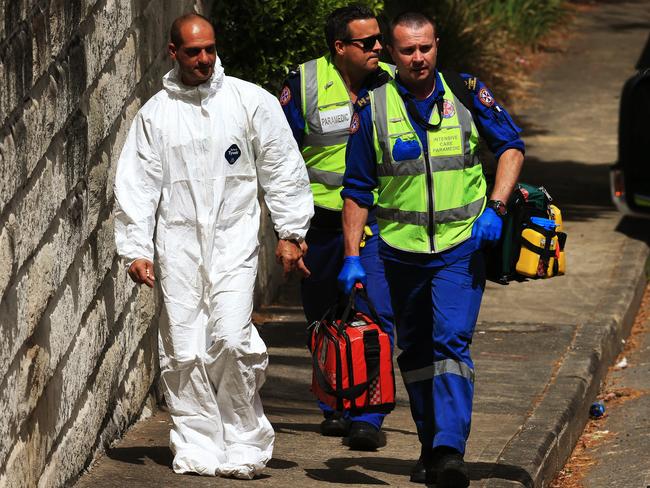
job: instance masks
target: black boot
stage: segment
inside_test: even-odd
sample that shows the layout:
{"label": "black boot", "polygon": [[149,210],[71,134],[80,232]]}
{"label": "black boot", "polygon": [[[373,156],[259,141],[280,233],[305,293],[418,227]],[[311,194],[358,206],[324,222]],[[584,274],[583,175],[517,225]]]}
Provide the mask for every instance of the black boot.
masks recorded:
{"label": "black boot", "polygon": [[347,436],[350,429],[350,419],[344,418],[342,414],[336,412],[324,419],[320,425],[321,434],[325,436],[330,436],[343,437]]}
{"label": "black boot", "polygon": [[434,469],[427,471],[427,483],[436,483],[437,488],[464,488],[468,487],[470,482],[468,469],[463,459],[462,454],[453,448],[445,447],[434,448],[434,456],[436,460],[434,464]]}
{"label": "black boot", "polygon": [[352,422],[349,433],[349,447],[354,450],[371,451],[376,449],[385,445],[385,440],[382,433],[372,425],[366,422],[358,421],[360,422]]}
{"label": "black boot", "polygon": [[435,470],[433,470],[434,459],[433,454],[433,449],[422,447],[420,457],[417,462],[411,470],[410,475],[410,481],[416,483],[427,483],[427,471],[430,471],[431,475],[429,476],[434,476],[434,480],[428,482],[435,482]]}

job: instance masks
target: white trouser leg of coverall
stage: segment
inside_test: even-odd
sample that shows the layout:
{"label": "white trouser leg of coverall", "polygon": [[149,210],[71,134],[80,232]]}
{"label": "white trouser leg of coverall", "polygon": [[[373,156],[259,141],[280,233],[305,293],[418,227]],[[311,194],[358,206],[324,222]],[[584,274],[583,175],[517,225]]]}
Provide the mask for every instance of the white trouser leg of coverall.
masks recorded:
{"label": "white trouser leg of coverall", "polygon": [[[196,270],[177,270],[182,277],[163,276],[161,280],[168,320],[160,324],[161,379],[173,422],[170,443],[174,456],[173,468],[176,473],[193,472],[205,475],[221,475],[249,479],[260,473],[272,455],[274,432],[263,412],[259,392],[264,380],[268,357],[265,346],[251,320],[255,268],[245,268],[240,271],[223,274],[214,273],[202,297],[198,295],[202,278]],[[186,286],[192,277],[198,286]],[[166,290],[175,290],[170,297]],[[183,288],[173,286],[183,283]]]}

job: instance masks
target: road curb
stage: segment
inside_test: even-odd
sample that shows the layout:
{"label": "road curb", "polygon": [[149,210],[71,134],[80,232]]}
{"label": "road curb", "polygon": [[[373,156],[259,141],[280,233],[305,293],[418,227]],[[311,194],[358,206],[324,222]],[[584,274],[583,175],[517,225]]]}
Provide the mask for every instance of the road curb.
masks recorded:
{"label": "road curb", "polygon": [[[622,349],[622,339],[628,336],[647,282],[644,265],[649,255],[647,243],[627,238],[610,279],[609,293],[591,317],[585,317],[585,322],[578,325],[576,333],[554,377],[544,393],[540,402],[515,436],[501,454],[494,469],[494,473],[516,467],[518,475],[512,481],[529,488],[547,487],[557,472],[562,468],[572,451],[587,422],[589,406],[597,394],[607,370]],[[484,485],[489,488],[504,487],[503,481],[494,476]]]}

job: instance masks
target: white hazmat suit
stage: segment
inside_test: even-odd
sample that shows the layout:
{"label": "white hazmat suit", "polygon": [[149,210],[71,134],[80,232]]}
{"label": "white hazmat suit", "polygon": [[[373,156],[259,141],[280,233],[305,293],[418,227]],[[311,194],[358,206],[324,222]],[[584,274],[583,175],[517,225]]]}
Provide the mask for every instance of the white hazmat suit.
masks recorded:
{"label": "white hazmat suit", "polygon": [[195,88],[182,85],[176,68],[163,77],[163,88],[142,107],[132,124],[117,167],[115,187],[115,234],[118,253],[129,262],[143,257],[154,262],[154,228],[157,275],[164,299],[164,319],[160,323],[159,342],[162,384],[173,421],[169,442],[174,453],[173,471],[251,478],[262,471],[272,454],[274,431],[264,414],[258,391],[263,383],[268,359],[266,348],[251,321],[254,282],[257,270],[260,209],[257,197],[259,181],[280,239],[304,238],[313,212],[313,202],[304,163],[277,99],[252,83],[225,76],[218,57],[211,80]]}

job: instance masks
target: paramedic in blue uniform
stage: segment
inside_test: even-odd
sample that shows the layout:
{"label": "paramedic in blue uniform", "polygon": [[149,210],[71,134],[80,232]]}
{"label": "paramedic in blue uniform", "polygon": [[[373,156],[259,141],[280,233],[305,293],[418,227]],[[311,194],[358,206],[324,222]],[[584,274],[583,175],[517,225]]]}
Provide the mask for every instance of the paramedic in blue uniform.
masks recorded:
{"label": "paramedic in blue uniform", "polygon": [[[307,166],[315,205],[315,212],[306,239],[309,249],[304,261],[312,274],[301,283],[302,303],[309,323],[321,319],[328,308],[336,302],[339,291],[337,287],[337,275],[343,263],[343,240],[341,222],[342,199],[340,194],[345,166],[345,152],[354,104],[363,102],[369,88],[381,85],[391,79],[392,67],[379,62],[382,38],[378,23],[372,12],[365,7],[349,6],[332,11],[326,23],[325,33],[329,54],[302,64],[286,80],[280,96],[280,101]],[[383,329],[393,338],[393,317],[382,261],[378,258],[377,221],[372,210],[364,221],[365,233],[360,253],[367,278],[367,292],[379,315]],[[374,450],[383,443],[384,437],[380,430],[385,414],[368,412],[352,416],[334,411],[324,403],[318,402],[326,417],[321,424],[322,435],[349,436],[349,444],[352,449]],[[357,300],[358,309],[368,312],[362,300]]]}
{"label": "paramedic in blue uniform", "polygon": [[[470,75],[457,75],[453,93],[453,74],[444,74],[436,69],[438,42],[434,20],[420,13],[405,13],[392,20],[388,48],[397,68],[396,79],[372,91],[370,103],[359,108],[353,116],[347,150],[344,189],[343,225],[346,256],[338,284],[346,291],[366,277],[365,265],[358,255],[358,246],[369,209],[374,206],[380,232],[379,253],[384,262],[397,328],[398,362],[409,396],[411,410],[421,445],[421,456],[411,472],[411,481],[433,483],[440,487],[464,487],[469,485],[469,474],[463,458],[471,420],[474,372],[469,350],[485,284],[485,267],[481,249],[499,240],[507,202],[523,165],[524,144],[518,135],[520,131],[483,83]],[[494,189],[488,194],[477,151],[478,134],[482,136],[498,161]],[[378,202],[372,192],[379,188]]]}

